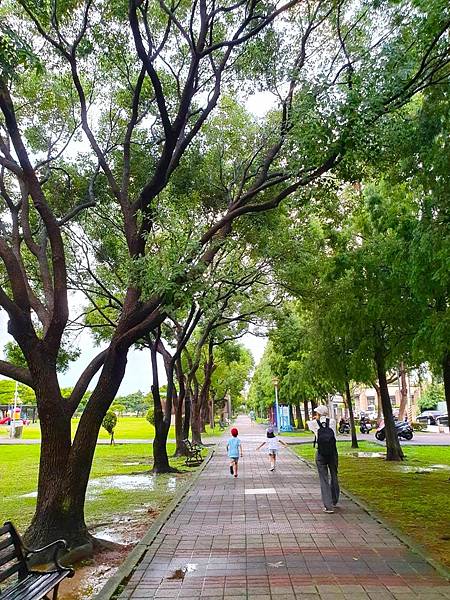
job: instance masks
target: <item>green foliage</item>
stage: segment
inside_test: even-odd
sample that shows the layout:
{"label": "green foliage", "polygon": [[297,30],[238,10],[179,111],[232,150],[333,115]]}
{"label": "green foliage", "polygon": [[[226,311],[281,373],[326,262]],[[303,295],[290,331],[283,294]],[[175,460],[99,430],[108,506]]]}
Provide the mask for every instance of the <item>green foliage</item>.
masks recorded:
{"label": "green foliage", "polygon": [[238,406],[242,401],[242,394],[245,386],[248,382],[253,365],[253,358],[250,352],[243,346],[235,342],[227,342],[216,347],[214,355],[214,370],[211,383],[211,393],[214,397],[216,402],[222,402],[228,394],[231,399],[233,408]]}
{"label": "green foliage", "polygon": [[[79,348],[75,347],[68,341],[62,343],[62,345],[59,351],[57,361],[57,371],[64,374],[68,369],[71,363],[78,359],[82,351]],[[7,360],[12,364],[23,367],[28,367],[26,360],[19,345],[16,342],[12,341],[6,343],[4,349]]]}
{"label": "green foliage", "polygon": [[114,430],[117,424],[117,417],[116,413],[112,410],[108,410],[102,422],[102,427],[108,432],[111,437],[111,443],[113,442],[114,434]]}
{"label": "green foliage", "polygon": [[421,411],[429,410],[433,410],[437,409],[438,403],[445,401],[444,390],[443,384],[433,382],[433,383],[427,386],[425,390],[421,394],[418,400],[418,405]]}
{"label": "green foliage", "polygon": [[42,72],[42,65],[29,43],[21,36],[0,19],[0,73],[3,78],[12,78],[17,79],[20,72],[30,69],[35,69]]}
{"label": "green foliage", "polygon": [[117,398],[113,403],[110,408],[110,410],[117,414],[121,415],[125,412],[126,408],[126,406],[117,401]]}
{"label": "green foliage", "polygon": [[254,372],[249,389],[248,398],[247,402],[249,407],[257,410],[265,414],[267,408],[271,406],[275,400],[273,378],[275,375],[271,368],[271,360],[274,353],[270,341],[266,346],[264,353]]}
{"label": "green foliage", "polygon": [[[9,379],[0,379],[0,405],[12,405],[14,402],[14,397],[16,382]],[[24,384],[18,384],[18,392],[19,402],[23,405],[36,405],[36,398],[33,390]]]}
{"label": "green foliage", "polygon": [[145,416],[146,420],[152,425],[154,426],[155,424],[155,422],[154,407],[152,404],[148,409]]}

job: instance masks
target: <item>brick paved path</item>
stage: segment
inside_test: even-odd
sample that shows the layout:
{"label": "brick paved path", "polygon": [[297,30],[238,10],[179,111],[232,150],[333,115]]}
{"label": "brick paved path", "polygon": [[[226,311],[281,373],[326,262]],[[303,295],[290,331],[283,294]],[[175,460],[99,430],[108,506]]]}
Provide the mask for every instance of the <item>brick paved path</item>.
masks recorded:
{"label": "brick paved path", "polygon": [[263,600],[363,600],[411,599],[436,600],[450,597],[450,584],[438,575],[431,566],[411,551],[381,525],[350,500],[343,497],[339,511],[331,515],[322,513],[318,480],[315,473],[286,449],[281,450],[276,473],[269,473],[266,451],[255,452],[257,441],[264,439],[264,430],[258,426],[250,427],[248,419],[241,417],[237,424],[245,448],[238,480],[230,476],[223,441],[214,457],[183,501],[164,526],[134,572],[119,598],[130,600],[161,598]]}

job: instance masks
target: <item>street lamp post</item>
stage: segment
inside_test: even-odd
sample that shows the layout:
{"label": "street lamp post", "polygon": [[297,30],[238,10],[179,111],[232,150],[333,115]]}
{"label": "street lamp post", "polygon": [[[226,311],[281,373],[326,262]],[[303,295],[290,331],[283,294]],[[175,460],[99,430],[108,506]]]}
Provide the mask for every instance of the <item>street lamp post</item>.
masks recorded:
{"label": "street lamp post", "polygon": [[275,404],[276,422],[277,430],[280,431],[280,415],[279,411],[278,394],[278,386],[279,382],[278,378],[274,377],[272,380],[273,385],[274,383],[275,391]]}

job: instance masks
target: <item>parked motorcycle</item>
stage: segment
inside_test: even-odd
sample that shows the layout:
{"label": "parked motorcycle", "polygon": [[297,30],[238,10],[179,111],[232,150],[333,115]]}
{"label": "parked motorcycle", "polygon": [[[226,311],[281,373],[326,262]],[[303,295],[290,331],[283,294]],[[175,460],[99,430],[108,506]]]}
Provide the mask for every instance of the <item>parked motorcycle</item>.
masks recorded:
{"label": "parked motorcycle", "polygon": [[[413,437],[413,430],[410,424],[404,421],[395,421],[394,423],[396,432],[398,437],[407,440],[411,440]],[[380,441],[384,441],[386,437],[384,421],[381,421],[380,425],[377,429],[375,435],[376,439]]]}
{"label": "parked motorcycle", "polygon": [[368,421],[362,420],[360,422],[360,432],[363,434],[368,434],[373,429],[373,425]]}
{"label": "parked motorcycle", "polygon": [[338,426],[338,432],[342,434],[346,434],[350,433],[350,423],[347,421],[343,419],[341,419]]}

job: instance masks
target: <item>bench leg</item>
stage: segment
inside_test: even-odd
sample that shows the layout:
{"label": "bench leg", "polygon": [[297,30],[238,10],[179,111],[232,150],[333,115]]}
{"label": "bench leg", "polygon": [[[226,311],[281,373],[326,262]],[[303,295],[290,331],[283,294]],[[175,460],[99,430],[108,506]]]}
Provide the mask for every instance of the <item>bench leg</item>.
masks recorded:
{"label": "bench leg", "polygon": [[57,596],[59,588],[59,583],[58,583],[53,590],[52,599],[53,600],[57,600]]}

